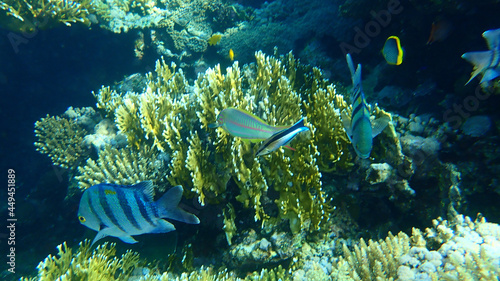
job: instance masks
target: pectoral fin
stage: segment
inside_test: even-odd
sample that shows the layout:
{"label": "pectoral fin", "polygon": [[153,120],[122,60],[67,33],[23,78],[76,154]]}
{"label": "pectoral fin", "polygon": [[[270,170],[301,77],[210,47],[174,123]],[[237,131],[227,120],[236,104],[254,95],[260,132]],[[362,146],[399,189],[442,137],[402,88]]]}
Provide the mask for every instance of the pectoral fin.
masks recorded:
{"label": "pectoral fin", "polygon": [[101,239],[107,236],[109,236],[109,234],[107,234],[106,229],[109,229],[107,228],[104,229],[99,231],[92,242],[91,246],[96,242]]}
{"label": "pectoral fin", "polygon": [[351,138],[352,134],[352,129],[350,125],[351,121],[351,119],[347,113],[346,109],[345,111],[344,109],[341,114],[341,117],[342,123],[349,139],[352,142]]}
{"label": "pectoral fin", "polygon": [[174,225],[170,223],[165,220],[161,219],[160,219],[157,221],[158,225],[151,233],[164,233],[174,231],[175,229]]}
{"label": "pectoral fin", "polygon": [[386,117],[380,117],[382,118],[375,119],[372,123],[372,138],[376,137],[379,134],[385,129],[388,124],[390,120],[390,118]]}
{"label": "pectoral fin", "polygon": [[117,237],[118,238],[124,242],[126,243],[133,244],[138,242],[134,239],[134,238],[129,235],[125,236]]}
{"label": "pectoral fin", "polygon": [[208,124],[208,128],[216,128],[220,126],[217,122],[215,123]]}

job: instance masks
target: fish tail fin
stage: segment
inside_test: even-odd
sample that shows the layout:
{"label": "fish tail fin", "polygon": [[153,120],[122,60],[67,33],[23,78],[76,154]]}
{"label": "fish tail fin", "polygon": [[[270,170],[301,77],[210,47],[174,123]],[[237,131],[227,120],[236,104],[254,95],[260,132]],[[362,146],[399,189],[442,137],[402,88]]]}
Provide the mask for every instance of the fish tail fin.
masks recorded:
{"label": "fish tail fin", "polygon": [[181,185],[173,187],[169,190],[156,202],[159,213],[160,218],[167,218],[191,224],[199,224],[199,219],[193,214],[187,212],[179,208],[178,206],[183,194],[183,189]]}
{"label": "fish tail fin", "polygon": [[352,94],[353,96],[357,91],[361,91],[361,64],[358,64],[356,69],[354,68],[354,64],[350,55],[351,54],[346,54],[346,58],[351,75],[353,85],[353,89]]}
{"label": "fish tail fin", "polygon": [[[306,127],[304,128],[308,129],[305,125],[304,121],[304,117],[303,117],[293,125],[289,128],[299,128]],[[287,130],[286,128],[285,130]]]}

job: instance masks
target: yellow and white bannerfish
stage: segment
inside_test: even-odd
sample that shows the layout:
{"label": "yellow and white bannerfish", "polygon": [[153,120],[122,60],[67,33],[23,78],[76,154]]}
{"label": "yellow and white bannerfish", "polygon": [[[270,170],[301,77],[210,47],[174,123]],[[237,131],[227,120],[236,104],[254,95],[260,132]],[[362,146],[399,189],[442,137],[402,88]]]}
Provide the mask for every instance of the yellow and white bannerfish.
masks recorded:
{"label": "yellow and white bannerfish", "polygon": [[500,76],[500,29],[494,30],[488,30],[484,32],[482,36],[484,37],[487,43],[489,49],[488,51],[470,52],[464,53],[461,57],[474,65],[473,74],[472,72],[471,77],[466,84],[467,84],[478,75],[482,73],[482,77],[480,82],[481,84],[486,83]]}
{"label": "yellow and white bannerfish", "polygon": [[342,122],[346,132],[352,144],[357,155],[363,159],[367,159],[371,153],[372,147],[372,139],[384,130],[390,120],[388,117],[384,117],[374,120],[372,124],[370,120],[370,115],[361,85],[361,65],[357,64],[357,69],[355,70],[350,54],[346,54],[346,58],[351,74],[353,84],[353,88],[351,93],[352,113],[350,118],[345,110],[342,111]]}

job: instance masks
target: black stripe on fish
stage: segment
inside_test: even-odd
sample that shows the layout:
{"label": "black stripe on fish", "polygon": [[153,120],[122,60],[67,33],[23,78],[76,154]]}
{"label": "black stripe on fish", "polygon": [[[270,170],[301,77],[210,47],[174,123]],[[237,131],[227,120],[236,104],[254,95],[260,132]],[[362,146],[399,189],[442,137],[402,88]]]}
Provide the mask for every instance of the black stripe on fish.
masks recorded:
{"label": "black stripe on fish", "polygon": [[366,106],[362,101],[359,105],[354,108],[351,116],[354,116],[352,117],[356,116],[361,109],[366,108]]}
{"label": "black stripe on fish", "polygon": [[159,214],[157,204],[149,204],[150,208],[151,209],[152,209],[154,217],[158,218],[160,217]]}
{"label": "black stripe on fish", "polygon": [[94,207],[94,205],[92,203],[91,197],[93,196],[87,196],[88,201],[87,203],[89,207],[92,214],[102,222],[103,221],[101,217]]}
{"label": "black stripe on fish", "polygon": [[115,189],[119,204],[120,206],[123,210],[128,220],[136,229],[141,230],[141,227],[134,216],[133,213],[132,209],[126,197],[126,195],[123,189],[121,188],[117,188]]}
{"label": "black stripe on fish", "polygon": [[[100,187],[102,188],[99,188],[99,202],[102,207],[104,211],[106,216],[109,218],[113,225],[117,226],[118,228],[124,232],[126,232],[124,228],[121,226],[115,216],[107,199],[107,196],[105,192],[105,188]],[[108,189],[113,187],[107,187]]]}
{"label": "black stripe on fish", "polygon": [[152,226],[156,227],[156,225],[151,219],[146,209],[145,202],[142,198],[145,196],[143,194],[142,196],[138,193],[140,192],[133,192],[135,200],[136,200],[140,213],[145,220]]}
{"label": "black stripe on fish", "polygon": [[[303,118],[300,120],[295,124],[289,128],[279,131],[272,135],[271,137],[264,141],[260,148],[257,150],[256,155],[260,155],[258,154],[263,151],[268,147],[280,140],[292,132],[300,128],[305,127],[304,123],[304,119]],[[287,140],[283,145],[284,145],[291,141],[297,134],[292,134],[294,135],[289,136]]]}

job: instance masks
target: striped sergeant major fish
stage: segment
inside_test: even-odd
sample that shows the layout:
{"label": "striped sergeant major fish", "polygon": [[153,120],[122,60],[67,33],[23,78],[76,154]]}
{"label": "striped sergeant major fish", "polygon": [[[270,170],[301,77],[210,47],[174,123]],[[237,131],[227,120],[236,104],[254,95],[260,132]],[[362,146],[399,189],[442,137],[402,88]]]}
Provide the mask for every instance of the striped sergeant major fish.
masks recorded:
{"label": "striped sergeant major fish", "polygon": [[461,57],[469,62],[474,65],[474,68],[470,78],[466,84],[466,85],[479,74],[483,73],[480,83],[487,83],[492,80],[500,76],[500,28],[495,30],[491,30],[485,31],[482,35],[485,39],[487,43],[489,49],[488,51],[474,52],[470,52],[464,53]]}
{"label": "striped sergeant major fish", "polygon": [[287,146],[290,141],[297,136],[298,133],[309,130],[309,128],[304,125],[304,118],[301,118],[299,121],[290,127],[277,132],[270,137],[264,141],[257,151],[255,156],[260,156],[268,154],[276,150],[281,146],[286,146],[291,149],[291,148]]}
{"label": "striped sergeant major fish", "polygon": [[350,98],[352,103],[352,113],[350,118],[345,110],[342,111],[342,122],[348,137],[353,145],[355,151],[358,156],[363,159],[367,159],[371,153],[372,147],[372,142],[373,138],[382,132],[385,128],[390,120],[388,117],[383,117],[370,122],[370,115],[362,89],[361,78],[361,66],[359,63],[355,71],[351,55],[347,53],[346,58],[351,74],[353,85]]}
{"label": "striped sergeant major fish", "polygon": [[175,230],[175,226],[163,219],[165,218],[171,219],[191,224],[198,224],[200,221],[196,216],[177,207],[180,201],[183,193],[183,189],[180,185],[172,188],[157,201],[153,202],[153,185],[151,181],[145,181],[129,186],[125,186],[107,183],[103,183],[92,186],[84,191],[79,205],[78,216],[80,223],[91,229],[99,231],[91,244],[107,236],[111,236],[116,237],[127,243],[137,243],[137,241],[130,236],[148,233],[165,233]]}

